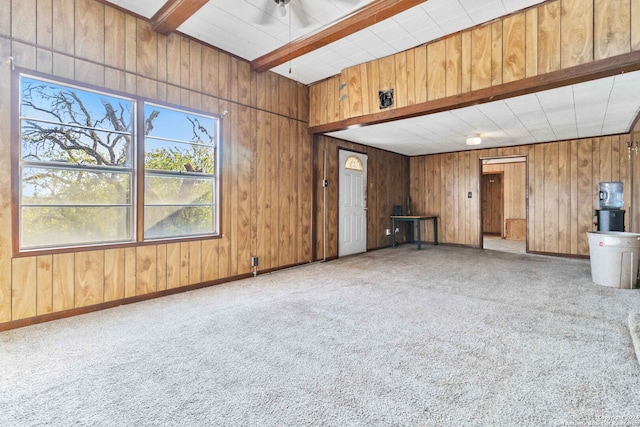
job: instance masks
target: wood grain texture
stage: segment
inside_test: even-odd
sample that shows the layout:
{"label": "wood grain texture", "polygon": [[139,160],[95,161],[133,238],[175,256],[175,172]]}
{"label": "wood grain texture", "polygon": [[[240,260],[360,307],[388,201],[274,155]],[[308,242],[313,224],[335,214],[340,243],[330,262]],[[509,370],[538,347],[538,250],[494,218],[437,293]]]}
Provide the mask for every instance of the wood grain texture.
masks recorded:
{"label": "wood grain texture", "polygon": [[52,259],[51,255],[37,256],[37,315],[47,314],[53,312],[53,282]]}
{"label": "wood grain texture", "polygon": [[75,255],[72,253],[66,253],[64,254],[57,254],[53,255],[53,312],[67,310],[75,307]]}
{"label": "wood grain texture", "polygon": [[17,40],[33,44],[36,43],[37,36],[36,23],[37,25],[36,12],[36,0],[25,0],[23,1],[13,1],[10,5],[11,9],[8,15],[11,21],[12,36]]}
{"label": "wood grain texture", "polygon": [[104,250],[104,300],[105,302],[123,299],[125,294],[125,252],[124,248],[120,248],[116,249]]}
{"label": "wood grain texture", "polygon": [[594,9],[593,0],[562,0],[561,11],[561,68],[566,68],[594,60],[593,59],[593,48],[594,44],[593,35],[593,13]]}
{"label": "wood grain texture", "polygon": [[461,93],[462,87],[462,37],[460,33],[445,38],[446,50],[446,91],[445,96],[452,96]]}
{"label": "wood grain texture", "polygon": [[[414,49],[414,54],[415,58],[414,62],[415,66],[415,99],[416,103],[427,102],[427,50],[425,45]],[[367,64],[367,69],[369,69],[369,64]]]}
{"label": "wood grain texture", "polygon": [[100,63],[104,63],[104,48],[105,44],[104,25],[105,18],[104,13],[105,6],[98,2],[91,0],[76,0],[75,5],[75,48],[74,52],[75,56]]}
{"label": "wood grain texture", "polygon": [[[6,322],[11,320],[11,282],[11,265],[12,243],[11,239],[12,227],[11,183],[12,177],[9,173],[0,173],[0,237],[0,258],[0,322]],[[9,68],[5,67],[4,71],[0,72],[0,94],[6,94],[11,93],[11,79]],[[4,153],[11,153],[12,147],[12,137],[7,131],[0,132],[0,151]],[[11,102],[0,102],[0,123],[11,123]],[[11,56],[11,43],[8,39],[0,38],[0,57],[6,57]],[[12,167],[10,155],[0,156],[0,170],[10,171]],[[0,18],[1,23],[9,22],[11,17],[7,14]],[[4,10],[8,10],[8,3],[3,3]]]}
{"label": "wood grain texture", "polygon": [[503,50],[503,78],[505,83],[521,79],[526,77],[526,44],[526,14],[523,12],[511,16],[504,19]]}
{"label": "wood grain texture", "polygon": [[631,12],[630,10],[631,32],[631,50],[640,50],[640,0],[631,0],[630,3]]}
{"label": "wood grain texture", "polygon": [[594,0],[594,60],[607,58],[624,53],[629,52],[631,47],[631,2],[628,0]]}
{"label": "wood grain texture", "polygon": [[100,303],[104,301],[104,251],[90,251],[88,252],[77,252],[75,256],[75,307],[83,307]]}
{"label": "wood grain texture", "polygon": [[538,74],[538,8],[531,8],[526,11],[525,28],[525,49],[526,71],[526,77],[531,77]]}
{"label": "wood grain texture", "polygon": [[399,108],[408,105],[408,91],[407,56],[406,52],[401,52],[394,55],[395,70],[394,101],[395,106]]}
{"label": "wood grain texture", "polygon": [[491,86],[491,79],[492,75],[491,70],[492,59],[491,55],[492,35],[492,26],[490,24],[478,27],[471,30],[471,90],[476,90]]}
{"label": "wood grain texture", "polygon": [[497,21],[491,24],[491,85],[496,86],[502,84],[503,80],[503,21]]}
{"label": "wood grain texture", "polygon": [[125,13],[109,7],[105,9],[105,21],[104,30],[105,36],[104,55],[105,65],[120,69],[124,69],[125,63]]}
{"label": "wood grain texture", "polygon": [[29,257],[25,258],[17,258],[12,260],[12,270],[11,274],[12,290],[12,319],[20,319],[32,317],[37,314],[37,262],[36,257]]}
{"label": "wood grain texture", "polygon": [[446,95],[446,39],[441,40],[441,41],[427,45],[427,99],[432,100],[442,98]]}
{"label": "wood grain texture", "polygon": [[136,249],[136,272],[135,295],[143,295],[157,291],[157,253],[156,246],[151,245],[149,246],[141,246]]}

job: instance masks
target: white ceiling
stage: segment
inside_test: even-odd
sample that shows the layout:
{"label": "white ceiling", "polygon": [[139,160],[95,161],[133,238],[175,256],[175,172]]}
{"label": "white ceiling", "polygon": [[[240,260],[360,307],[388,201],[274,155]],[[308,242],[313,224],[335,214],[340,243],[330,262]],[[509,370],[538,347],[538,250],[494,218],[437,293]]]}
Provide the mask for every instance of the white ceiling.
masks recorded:
{"label": "white ceiling", "polygon": [[[629,73],[624,75],[456,110],[388,123],[345,130],[329,134],[335,137],[408,155],[415,155],[552,141],[627,132],[640,107],[640,73]],[[441,37],[542,2],[542,0],[429,0],[422,4],[336,42],[276,67],[271,70],[306,85],[340,73],[342,69],[411,48]],[[179,27],[178,31],[250,61],[274,50],[289,42],[332,23],[370,2],[372,0],[291,0],[286,17],[281,17],[273,0],[211,0]],[[150,19],[167,0],[111,0],[114,4]],[[474,133],[481,133],[484,144],[473,148],[465,145],[465,136]]]}

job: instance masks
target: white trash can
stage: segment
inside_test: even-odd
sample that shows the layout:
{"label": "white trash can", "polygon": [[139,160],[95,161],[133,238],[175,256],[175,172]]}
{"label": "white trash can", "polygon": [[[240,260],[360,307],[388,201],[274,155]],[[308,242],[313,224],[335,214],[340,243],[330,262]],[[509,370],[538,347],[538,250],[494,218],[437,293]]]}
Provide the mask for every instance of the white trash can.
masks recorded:
{"label": "white trash can", "polygon": [[589,241],[592,279],[594,283],[605,286],[627,289],[635,289],[638,281],[638,271],[640,252],[640,234],[636,233],[607,231],[603,232],[591,232],[587,232]]}

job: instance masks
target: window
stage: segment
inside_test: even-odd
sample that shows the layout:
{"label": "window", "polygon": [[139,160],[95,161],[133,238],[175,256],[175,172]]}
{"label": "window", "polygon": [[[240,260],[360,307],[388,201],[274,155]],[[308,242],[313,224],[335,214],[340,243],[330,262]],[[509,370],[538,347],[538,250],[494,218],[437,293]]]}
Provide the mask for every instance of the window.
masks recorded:
{"label": "window", "polygon": [[218,126],[215,118],[145,103],[144,108],[144,155],[145,177],[144,218],[144,238],[149,239],[212,234],[217,230],[217,222],[215,205],[216,183],[216,150],[218,135]]}
{"label": "window", "polygon": [[19,173],[20,180],[19,211],[19,240],[21,249],[29,249],[132,241],[134,237],[133,216],[133,121],[135,105],[132,100],[22,76],[20,83],[21,100],[19,118],[20,140]]}
{"label": "window", "polygon": [[[146,240],[214,235],[218,233],[218,170],[219,118],[167,107],[130,98],[28,76],[21,74],[19,83],[20,103],[19,118],[18,195],[19,249],[25,251],[66,247],[124,243]],[[141,112],[142,124],[136,122],[136,110]],[[142,232],[136,231],[136,224],[142,224]],[[143,193],[137,198],[136,188]],[[141,161],[136,163],[136,152]],[[136,199],[144,202],[137,206]]]}

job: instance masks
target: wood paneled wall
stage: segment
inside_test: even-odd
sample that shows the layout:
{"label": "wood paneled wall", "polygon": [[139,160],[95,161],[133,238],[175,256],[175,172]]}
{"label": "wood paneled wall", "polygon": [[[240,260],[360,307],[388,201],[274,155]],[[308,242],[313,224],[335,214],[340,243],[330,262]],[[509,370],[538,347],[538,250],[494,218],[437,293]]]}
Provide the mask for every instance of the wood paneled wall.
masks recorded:
{"label": "wood paneled wall", "polygon": [[[625,189],[631,193],[631,163],[626,146],[631,137],[627,134],[495,149],[488,149],[414,157],[410,159],[411,195],[417,213],[440,216],[440,238],[444,243],[480,246],[479,218],[480,200],[478,196],[481,158],[501,156],[527,156],[528,162],[527,184],[528,198],[527,234],[529,250],[534,252],[588,256],[589,250],[586,231],[594,230],[594,210],[598,208],[598,183],[605,181],[622,181]],[[625,219],[627,230],[638,232],[637,225],[630,229],[628,215]],[[630,210],[630,198],[625,197],[625,209]],[[467,199],[467,192],[472,192],[472,199]]]}
{"label": "wood paneled wall", "polygon": [[[0,0],[0,116],[0,220],[0,323],[85,307],[195,284],[251,274],[250,256],[260,257],[259,270],[267,270],[311,261],[312,181],[312,143],[308,132],[308,87],[272,73],[252,73],[247,62],[177,34],[164,36],[154,32],[148,22],[93,0]],[[13,73],[6,60],[13,56],[13,66],[217,114],[223,114],[221,213],[221,238],[137,246],[18,257],[12,257],[11,178],[11,110],[18,101],[10,98]]]}
{"label": "wood paneled wall", "polygon": [[482,168],[483,173],[503,173],[502,183],[504,188],[503,195],[504,204],[503,211],[502,235],[506,233],[505,226],[507,219],[526,219],[526,185],[526,162],[518,162],[516,163],[504,163],[483,165]]}
{"label": "wood paneled wall", "polygon": [[466,30],[404,52],[344,69],[341,74],[317,83],[311,86],[311,102],[310,125],[315,126],[380,112],[378,97],[378,91],[394,88],[395,104],[388,109],[396,109],[519,80],[640,49],[640,0],[552,0],[492,22]]}
{"label": "wood paneled wall", "polygon": [[[375,249],[391,245],[391,237],[385,235],[385,230],[391,227],[390,217],[392,214],[394,205],[406,206],[406,199],[409,194],[409,157],[374,148],[344,141],[325,136],[316,136],[314,143],[316,186],[315,191],[315,247],[317,260],[325,257],[323,225],[324,221],[322,181],[324,177],[325,154],[326,156],[326,176],[329,184],[326,190],[326,259],[338,257],[338,188],[339,170],[338,157],[339,149],[343,149],[368,154],[367,191],[367,249]],[[397,237],[400,243],[405,240],[404,230]]]}

